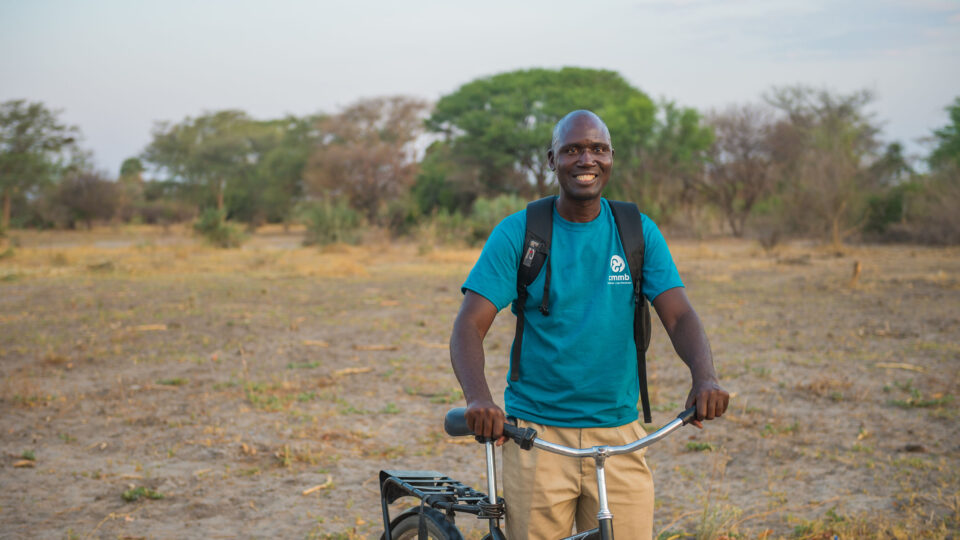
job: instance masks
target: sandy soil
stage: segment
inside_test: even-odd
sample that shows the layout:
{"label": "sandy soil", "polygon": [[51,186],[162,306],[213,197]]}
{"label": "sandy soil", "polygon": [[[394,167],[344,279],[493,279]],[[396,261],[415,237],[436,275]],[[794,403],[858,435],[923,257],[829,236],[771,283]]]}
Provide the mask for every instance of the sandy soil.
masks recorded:
{"label": "sandy soil", "polygon": [[[259,238],[244,250],[218,251],[186,241],[129,240],[109,236],[37,237],[24,233],[13,255],[0,260],[0,538],[378,538],[382,531],[377,476],[379,469],[435,469],[482,488],[482,446],[442,434],[442,415],[463,401],[449,367],[446,341],[460,298],[459,288],[478,251],[427,249],[406,245],[304,249],[283,234]],[[960,436],[956,408],[960,381],[960,250],[911,247],[853,247],[840,254],[797,243],[768,255],[749,242],[671,242],[689,294],[707,326],[723,382],[735,395],[729,415],[700,431],[690,428],[650,450],[658,491],[655,529],[664,538],[758,538],[951,537],[960,524]],[[681,406],[690,380],[661,329],[656,329],[651,364],[655,425],[666,422]],[[502,312],[487,340],[490,384],[502,392],[514,321]],[[468,537],[480,538],[475,519],[462,518]],[[863,272],[851,283],[855,261]]]}

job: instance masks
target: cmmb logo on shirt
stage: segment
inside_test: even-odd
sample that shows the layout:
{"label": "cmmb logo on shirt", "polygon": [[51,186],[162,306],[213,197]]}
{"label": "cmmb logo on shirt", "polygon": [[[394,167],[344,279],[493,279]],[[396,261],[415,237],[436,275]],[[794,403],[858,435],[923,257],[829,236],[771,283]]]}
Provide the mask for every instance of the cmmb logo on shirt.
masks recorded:
{"label": "cmmb logo on shirt", "polygon": [[610,260],[610,268],[612,272],[608,277],[608,284],[630,284],[631,280],[629,274],[624,272],[626,268],[625,260],[618,255],[613,255]]}

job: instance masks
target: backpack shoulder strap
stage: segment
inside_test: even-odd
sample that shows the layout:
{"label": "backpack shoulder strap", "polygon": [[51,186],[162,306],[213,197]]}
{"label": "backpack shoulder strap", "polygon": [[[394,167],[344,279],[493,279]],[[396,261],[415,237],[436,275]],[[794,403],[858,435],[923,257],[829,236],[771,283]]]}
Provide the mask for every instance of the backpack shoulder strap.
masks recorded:
{"label": "backpack shoulder strap", "polygon": [[[520,371],[519,364],[525,318],[524,305],[528,295],[527,288],[537,277],[548,258],[551,241],[555,195],[527,203],[525,234],[517,276],[517,323],[510,368],[512,381],[519,380]],[[549,315],[549,293],[550,267],[546,264],[546,269],[543,300],[539,308],[545,316]]]}
{"label": "backpack shoulder strap", "polygon": [[612,210],[622,245],[627,258],[633,283],[635,309],[634,320],[634,336],[636,345],[640,395],[645,423],[652,422],[646,374],[646,352],[649,345],[651,328],[649,307],[646,298],[642,295],[643,267],[645,248],[642,220],[642,216],[637,205],[631,202],[615,201],[608,201]]}

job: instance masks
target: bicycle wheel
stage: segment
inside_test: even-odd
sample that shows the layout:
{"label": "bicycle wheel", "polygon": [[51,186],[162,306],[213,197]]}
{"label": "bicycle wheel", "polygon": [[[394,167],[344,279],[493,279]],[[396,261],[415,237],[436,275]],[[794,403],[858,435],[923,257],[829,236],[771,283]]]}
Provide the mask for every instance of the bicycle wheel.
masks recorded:
{"label": "bicycle wheel", "polygon": [[[448,522],[442,513],[432,508],[426,507],[423,514],[429,540],[463,540],[461,533],[452,523]],[[391,536],[392,540],[418,540],[420,516],[420,508],[416,507],[406,511],[393,520],[390,527]],[[384,534],[381,539],[385,538]]]}

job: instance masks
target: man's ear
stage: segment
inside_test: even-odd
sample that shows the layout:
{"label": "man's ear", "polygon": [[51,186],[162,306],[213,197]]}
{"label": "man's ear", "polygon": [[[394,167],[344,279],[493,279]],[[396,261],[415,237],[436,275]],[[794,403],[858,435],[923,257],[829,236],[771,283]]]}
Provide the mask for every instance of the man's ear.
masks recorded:
{"label": "man's ear", "polygon": [[553,149],[552,147],[547,151],[548,167],[551,171],[555,171],[555,161],[554,156]]}

